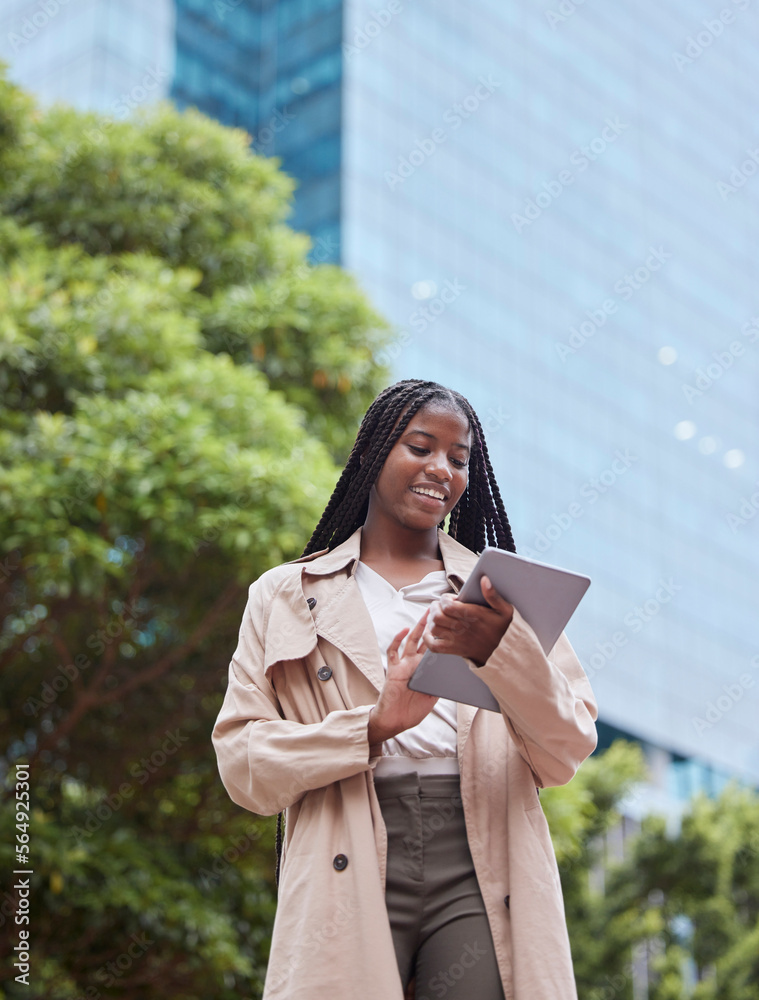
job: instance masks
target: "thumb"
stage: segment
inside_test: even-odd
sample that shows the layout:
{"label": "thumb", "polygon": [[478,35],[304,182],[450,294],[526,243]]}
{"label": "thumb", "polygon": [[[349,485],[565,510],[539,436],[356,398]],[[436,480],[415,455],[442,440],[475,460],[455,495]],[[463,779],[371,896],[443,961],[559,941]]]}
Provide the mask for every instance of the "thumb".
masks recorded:
{"label": "thumb", "polygon": [[490,580],[488,576],[482,575],[480,582],[483,595],[489,606],[495,610],[509,615],[513,613],[513,607],[499,594]]}

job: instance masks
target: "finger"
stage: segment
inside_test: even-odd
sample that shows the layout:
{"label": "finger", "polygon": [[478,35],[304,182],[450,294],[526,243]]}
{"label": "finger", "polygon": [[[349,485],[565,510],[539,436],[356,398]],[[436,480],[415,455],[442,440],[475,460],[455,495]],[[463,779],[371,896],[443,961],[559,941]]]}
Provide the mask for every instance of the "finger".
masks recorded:
{"label": "finger", "polygon": [[471,617],[471,609],[478,606],[464,602],[445,594],[437,603],[435,610],[437,620],[441,620],[441,615],[450,620],[456,619],[461,620]]}
{"label": "finger", "polygon": [[412,652],[419,652],[419,644],[425,629],[429,613],[429,609],[427,609],[420,618],[413,628],[409,633],[404,651]]}
{"label": "finger", "polygon": [[[461,632],[471,626],[473,605],[459,604],[447,606],[438,605],[438,607],[431,609],[428,623],[433,625],[433,631],[437,633],[437,629],[448,629],[454,632]],[[452,608],[449,614],[448,607]]]}
{"label": "finger", "polygon": [[444,619],[430,620],[425,631],[425,636],[431,635],[437,638],[449,638],[461,635],[468,630],[466,624],[453,621],[445,621]]}
{"label": "finger", "polygon": [[399,656],[400,644],[409,632],[409,628],[403,628],[393,639],[387,650],[388,660]]}
{"label": "finger", "polygon": [[418,642],[421,638],[430,613],[428,608],[416,624],[411,630],[408,637],[407,642]]}
{"label": "finger", "polygon": [[423,640],[427,647],[433,649],[439,649],[441,644],[454,637],[454,631],[438,623],[428,622],[427,626],[424,632]]}
{"label": "finger", "polygon": [[455,617],[460,615],[461,608],[466,609],[467,606],[451,600],[444,600],[442,598],[432,604],[429,611],[430,618],[434,620],[443,620],[445,617],[451,620]]}
{"label": "finger", "polygon": [[443,643],[439,636],[426,632],[424,636],[424,640],[426,648],[431,650],[438,653],[443,645]]}
{"label": "finger", "polygon": [[426,609],[409,634],[409,639],[418,639],[424,630],[429,614],[429,609]]}

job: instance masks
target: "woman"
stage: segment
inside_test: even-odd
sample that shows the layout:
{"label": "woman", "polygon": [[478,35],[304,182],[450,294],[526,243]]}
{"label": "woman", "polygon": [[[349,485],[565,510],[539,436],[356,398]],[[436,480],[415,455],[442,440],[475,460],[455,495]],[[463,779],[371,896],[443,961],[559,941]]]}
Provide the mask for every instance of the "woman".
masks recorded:
{"label": "woman", "polygon": [[[270,570],[252,585],[213,738],[223,782],[234,801],[257,814],[287,813],[278,902],[264,996],[268,1000],[399,1000],[414,980],[417,1000],[444,996],[451,1000],[571,1000],[576,996],[557,868],[537,789],[567,782],[595,745],[595,703],[584,673],[564,635],[547,658],[522,616],[483,579],[488,608],[459,602],[455,596],[487,542],[514,552],[513,539],[477,417],[464,397],[432,382],[405,380],[382,392],[366,413],[345,469],[301,560]],[[406,686],[425,649],[465,656],[496,697],[501,714],[414,693]]]}

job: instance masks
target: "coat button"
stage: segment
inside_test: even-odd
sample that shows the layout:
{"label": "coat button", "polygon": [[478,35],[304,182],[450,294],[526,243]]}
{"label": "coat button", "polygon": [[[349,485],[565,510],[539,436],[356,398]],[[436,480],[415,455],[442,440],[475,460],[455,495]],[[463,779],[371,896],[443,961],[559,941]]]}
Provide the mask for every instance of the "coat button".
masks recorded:
{"label": "coat button", "polygon": [[329,666],[325,665],[318,669],[317,673],[317,677],[322,681],[326,681],[330,679],[332,675],[332,670]]}
{"label": "coat button", "polygon": [[312,597],[311,597],[307,599],[307,604],[310,610],[313,610],[317,603],[317,599]]}
{"label": "coat button", "polygon": [[348,863],[348,859],[346,855],[342,854],[337,854],[333,860],[333,867],[338,871],[342,871],[347,867]]}
{"label": "coat button", "polygon": [[510,909],[510,896],[508,895],[504,898],[504,902],[507,909]]}

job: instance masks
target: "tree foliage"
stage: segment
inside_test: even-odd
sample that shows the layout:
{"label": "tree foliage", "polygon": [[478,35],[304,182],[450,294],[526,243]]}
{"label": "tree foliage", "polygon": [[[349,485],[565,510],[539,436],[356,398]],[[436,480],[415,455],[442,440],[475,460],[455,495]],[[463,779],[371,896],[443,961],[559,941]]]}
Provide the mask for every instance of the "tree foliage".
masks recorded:
{"label": "tree foliage", "polygon": [[620,829],[620,811],[636,800],[645,769],[639,748],[618,742],[603,754],[590,758],[567,787],[546,790],[541,796],[552,829],[563,886],[579,996],[584,1000],[633,1000],[642,994],[652,1000],[755,1000],[759,995],[759,795],[755,790],[728,786],[716,800],[701,796],[691,801],[677,824],[654,815],[645,817],[637,831]]}
{"label": "tree foliage", "polygon": [[[309,240],[285,225],[293,185],[274,162],[251,154],[247,135],[191,113],[161,106],[133,121],[116,122],[63,107],[40,111],[27,95],[0,78],[0,599],[2,603],[0,711],[8,789],[15,760],[29,760],[33,787],[33,995],[41,997],[258,997],[273,912],[271,823],[234,807],[220,784],[209,739],[250,582],[268,567],[298,555],[321,513],[361,414],[386,382],[387,372],[373,360],[387,338],[386,326],[348,275],[335,266],[309,264]],[[0,916],[0,954],[8,997],[29,995],[6,964],[14,938],[4,912]],[[13,801],[7,799],[0,820],[10,836]]]}

